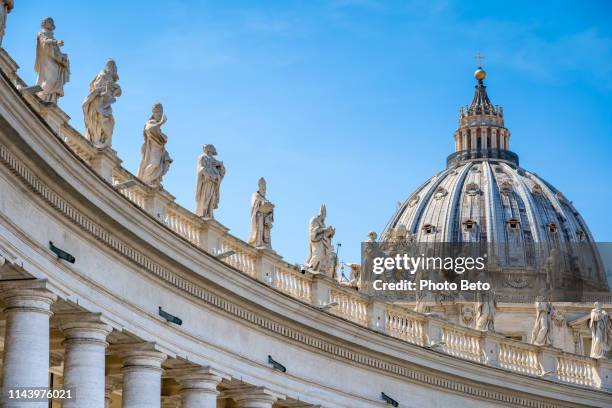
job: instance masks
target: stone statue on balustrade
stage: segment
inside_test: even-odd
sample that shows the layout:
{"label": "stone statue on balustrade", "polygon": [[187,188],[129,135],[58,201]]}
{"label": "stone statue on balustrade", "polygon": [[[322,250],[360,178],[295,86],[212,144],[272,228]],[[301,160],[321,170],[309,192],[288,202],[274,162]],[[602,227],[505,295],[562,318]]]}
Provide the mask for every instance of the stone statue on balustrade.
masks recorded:
{"label": "stone statue on balustrade", "polygon": [[306,269],[314,273],[321,273],[335,279],[335,273],[337,265],[337,257],[332,244],[332,239],[335,233],[335,228],[326,226],[325,222],[326,214],[326,208],[323,203],[320,208],[320,213],[312,218],[309,225],[310,253],[309,257],[305,265]]}
{"label": "stone statue on balustrade", "polygon": [[550,303],[542,300],[541,298],[535,301],[536,315],[536,320],[532,332],[531,343],[539,346],[552,344],[552,338],[551,334],[552,324],[552,307]]}
{"label": "stone statue on balustrade", "polygon": [[162,132],[161,127],[167,121],[167,117],[163,112],[163,107],[161,103],[157,103],[153,105],[151,118],[144,125],[144,143],[141,150],[141,162],[137,175],[143,182],[152,187],[157,188],[161,188],[162,178],[167,172],[173,160],[171,158],[165,148],[168,139],[166,135]]}
{"label": "stone statue on balustrade", "polygon": [[590,358],[601,359],[606,358],[607,353],[612,347],[612,322],[610,316],[602,307],[600,302],[595,302],[594,307],[591,312],[590,317],[589,326],[591,329],[592,338],[590,354]]}
{"label": "stone statue on balustrade", "polygon": [[482,331],[494,331],[494,322],[497,306],[497,302],[495,292],[491,290],[492,291],[482,291],[477,293],[477,298],[475,306],[476,315],[475,320],[475,329]]}
{"label": "stone statue on balustrade", "polygon": [[251,203],[251,212],[250,233],[248,239],[248,243],[256,247],[262,247],[271,249],[271,231],[274,218],[274,205],[266,199],[266,182],[263,177],[259,179],[258,186],[258,191],[253,193]]}
{"label": "stone statue on balustrade", "polygon": [[220,186],[225,174],[225,168],[222,161],[216,159],[217,152],[213,144],[208,144],[203,147],[204,153],[198,159],[197,171],[196,200],[196,214],[204,218],[214,218],[213,213],[218,207],[220,199]]}
{"label": "stone statue on balustrade", "polygon": [[114,60],[109,59],[101,72],[91,81],[89,92],[82,105],[86,130],[85,137],[94,144],[94,146],[101,149],[111,146],[113,132],[115,123],[112,111],[112,105],[121,94],[121,89],[117,82],[119,78],[117,71],[117,67]]}
{"label": "stone statue on balustrade", "polygon": [[57,103],[58,99],[64,95],[63,87],[69,81],[70,69],[68,55],[61,52],[60,47],[64,45],[63,40],[56,40],[54,37],[55,24],[52,18],[48,17],[41,21],[42,30],[37,35],[36,57],[34,71],[38,74],[37,85],[43,89],[37,94],[44,102],[53,103]]}
{"label": "stone statue on balustrade", "polygon": [[0,0],[0,46],[2,45],[2,41],[5,33],[6,26],[8,14],[10,13],[14,6],[14,0]]}

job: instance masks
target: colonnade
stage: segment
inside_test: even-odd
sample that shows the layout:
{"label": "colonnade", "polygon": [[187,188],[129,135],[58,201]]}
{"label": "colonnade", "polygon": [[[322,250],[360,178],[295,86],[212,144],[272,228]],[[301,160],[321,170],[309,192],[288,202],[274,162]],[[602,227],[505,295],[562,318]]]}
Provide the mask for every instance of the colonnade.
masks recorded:
{"label": "colonnade", "polygon": [[[217,408],[218,399],[232,399],[240,408],[270,408],[285,397],[264,387],[240,383],[238,387],[230,386],[221,392],[217,389],[223,380],[231,380],[230,376],[212,367],[186,366],[174,366],[167,368],[163,366],[168,357],[153,344],[144,342],[109,344],[108,339],[113,330],[100,314],[85,312],[60,312],[54,316],[53,321],[63,334],[63,390],[70,390],[71,398],[62,399],[62,408],[111,408],[112,393],[121,390],[121,408],[168,408],[172,407],[193,408]],[[35,401],[9,397],[9,391],[49,388],[50,356],[50,325],[53,305],[57,298],[46,286],[44,281],[26,280],[0,283],[0,300],[4,306],[5,325],[4,344],[4,355],[2,361],[2,395],[5,408],[49,408],[49,403],[45,398]],[[161,395],[162,378],[173,378],[180,386],[176,395]],[[116,356],[121,362],[120,374],[108,376],[107,355]]]}

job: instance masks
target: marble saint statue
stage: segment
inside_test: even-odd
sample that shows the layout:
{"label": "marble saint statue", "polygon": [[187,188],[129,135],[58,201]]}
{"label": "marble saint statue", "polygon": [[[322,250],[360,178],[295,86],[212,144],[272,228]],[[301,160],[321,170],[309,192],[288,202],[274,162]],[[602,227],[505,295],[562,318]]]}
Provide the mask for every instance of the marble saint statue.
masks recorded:
{"label": "marble saint statue", "polygon": [[316,273],[321,273],[334,278],[337,262],[337,258],[332,243],[332,239],[335,233],[335,228],[326,226],[325,222],[326,214],[326,208],[323,203],[320,208],[320,213],[312,218],[309,225],[310,255],[305,265],[306,269]]}
{"label": "marble saint statue", "polygon": [[153,105],[151,116],[144,126],[144,143],[141,150],[141,162],[137,175],[142,181],[152,187],[157,188],[161,187],[162,178],[167,172],[172,160],[165,148],[168,139],[166,135],[162,132],[161,127],[167,121],[167,117],[163,112],[163,107],[161,103],[157,103]]}
{"label": "marble saint statue", "polygon": [[591,312],[589,326],[591,328],[592,340],[590,354],[590,358],[601,359],[606,358],[606,355],[612,347],[612,322],[609,315],[602,307],[600,302],[595,302],[594,307]]}
{"label": "marble saint statue", "polygon": [[14,0],[0,0],[0,47],[2,44],[2,42],[5,32],[8,14],[10,13],[14,6]]}
{"label": "marble saint statue", "polygon": [[110,147],[111,145],[115,121],[112,112],[112,105],[121,94],[121,89],[117,82],[119,78],[117,71],[117,67],[114,60],[109,59],[104,67],[91,82],[89,92],[82,105],[86,130],[85,133],[85,138],[92,142],[96,148],[102,148]]}
{"label": "marble saint statue", "polygon": [[552,340],[551,335],[552,321],[551,317],[552,313],[551,303],[540,300],[535,301],[536,314],[536,320],[532,331],[531,344],[540,346],[545,345],[552,345]]}
{"label": "marble saint statue", "polygon": [[482,331],[494,331],[494,321],[496,312],[497,304],[495,293],[492,291],[483,291],[477,293],[477,300],[475,306],[476,313],[475,322],[475,329]]}
{"label": "marble saint statue", "polygon": [[60,47],[64,45],[64,41],[54,39],[54,33],[55,27],[53,19],[49,17],[42,20],[41,25],[42,29],[37,35],[36,57],[35,64],[35,71],[38,75],[37,83],[43,90],[37,94],[44,102],[57,103],[57,100],[64,95],[63,87],[69,81],[70,71],[68,55],[61,52]]}
{"label": "marble saint statue", "polygon": [[203,149],[204,153],[198,158],[197,173],[196,198],[196,214],[204,218],[214,218],[213,213],[218,207],[220,199],[220,186],[225,174],[225,168],[222,161],[216,159],[217,152],[213,144],[206,144]]}
{"label": "marble saint statue", "polygon": [[266,182],[263,177],[259,179],[258,186],[258,191],[253,193],[251,203],[251,212],[250,233],[248,239],[248,243],[256,247],[260,247],[271,248],[271,230],[274,219],[273,217],[274,205],[266,199]]}

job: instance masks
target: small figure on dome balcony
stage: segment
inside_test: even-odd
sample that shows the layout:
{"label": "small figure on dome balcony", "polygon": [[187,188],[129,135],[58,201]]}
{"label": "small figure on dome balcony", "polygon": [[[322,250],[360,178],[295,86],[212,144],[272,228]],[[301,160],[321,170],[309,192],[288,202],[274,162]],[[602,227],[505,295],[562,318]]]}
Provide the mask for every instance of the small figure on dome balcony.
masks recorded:
{"label": "small figure on dome balcony", "polygon": [[266,199],[266,182],[263,177],[259,179],[258,186],[258,191],[253,193],[251,203],[251,215],[250,232],[248,240],[249,244],[259,248],[267,248],[271,249],[271,231],[274,218],[274,205]]}
{"label": "small figure on dome balcony", "polygon": [[216,159],[217,152],[213,144],[208,144],[203,147],[204,153],[198,158],[197,173],[196,198],[196,214],[201,217],[206,218],[214,218],[213,211],[217,209],[220,199],[220,186],[225,174],[225,168],[222,161]]}
{"label": "small figure on dome balcony", "polygon": [[334,278],[337,265],[337,257],[332,244],[332,239],[335,233],[335,228],[325,225],[326,208],[323,203],[320,208],[320,213],[311,219],[309,225],[310,253],[309,257],[305,265],[306,269],[314,273],[321,273],[329,277]]}
{"label": "small figure on dome balcony", "polygon": [[492,291],[482,291],[477,293],[477,300],[475,306],[476,313],[475,322],[475,330],[494,332],[494,321],[496,312],[497,302],[495,292],[491,290]]}
{"label": "small figure on dome balcony", "polygon": [[121,94],[121,89],[117,82],[119,78],[115,61],[110,58],[101,72],[91,81],[90,86],[89,94],[85,99],[82,105],[86,130],[85,133],[85,138],[92,142],[95,147],[102,149],[111,146],[113,132],[115,123],[112,111],[112,105]]}
{"label": "small figure on dome balcony", "polygon": [[54,32],[55,28],[54,21],[50,16],[41,21],[42,30],[37,35],[37,41],[35,67],[35,71],[38,75],[37,83],[43,90],[37,94],[44,102],[53,103],[57,103],[58,99],[64,95],[63,86],[69,81],[70,69],[68,55],[61,52],[60,47],[64,45],[64,41],[54,39]]}
{"label": "small figure on dome balcony", "polygon": [[609,315],[602,307],[600,302],[595,302],[590,315],[589,327],[591,328],[592,340],[590,354],[590,358],[601,359],[606,358],[607,353],[612,347],[612,322]]}
{"label": "small figure on dome balcony", "polygon": [[0,0],[0,46],[2,45],[2,41],[5,33],[7,18],[8,14],[10,13],[14,6],[14,0]]}
{"label": "small figure on dome balcony", "polygon": [[165,148],[168,139],[166,135],[162,132],[161,127],[167,121],[167,117],[163,112],[163,107],[161,103],[157,103],[153,105],[151,116],[144,126],[144,143],[141,150],[142,157],[138,172],[138,178],[151,187],[160,189],[163,176],[167,173],[172,160]]}
{"label": "small figure on dome balcony", "polygon": [[532,332],[531,343],[539,346],[552,344],[551,332],[552,322],[552,307],[550,303],[540,298],[535,301],[536,314],[537,312],[536,319]]}

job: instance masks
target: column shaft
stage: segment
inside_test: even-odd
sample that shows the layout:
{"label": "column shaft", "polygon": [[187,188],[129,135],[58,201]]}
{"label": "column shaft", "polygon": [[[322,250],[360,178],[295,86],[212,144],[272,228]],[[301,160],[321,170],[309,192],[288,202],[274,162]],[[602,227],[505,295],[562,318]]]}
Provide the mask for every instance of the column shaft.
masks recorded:
{"label": "column shaft", "polygon": [[154,351],[137,350],[124,355],[123,378],[123,408],[160,408],[161,400],[161,375],[163,371],[161,365],[166,358],[165,354]]}
{"label": "column shaft", "polygon": [[85,320],[95,320],[96,316],[83,316],[79,322],[80,317],[71,317],[70,321],[60,325],[66,337],[65,343],[64,378],[64,388],[71,391],[75,398],[63,401],[63,408],[99,408],[105,406],[105,353],[107,345],[106,338],[112,329],[103,323]]}
{"label": "column shaft", "polygon": [[2,396],[5,408],[48,408],[48,400],[32,402],[13,399],[8,400],[8,391],[23,388],[47,388],[49,384],[49,321],[51,315],[50,306],[57,297],[44,289],[34,288],[24,288],[25,285],[38,285],[34,282],[30,282],[19,288],[13,289],[0,287],[5,305],[6,321],[4,358],[2,370],[3,376]]}

